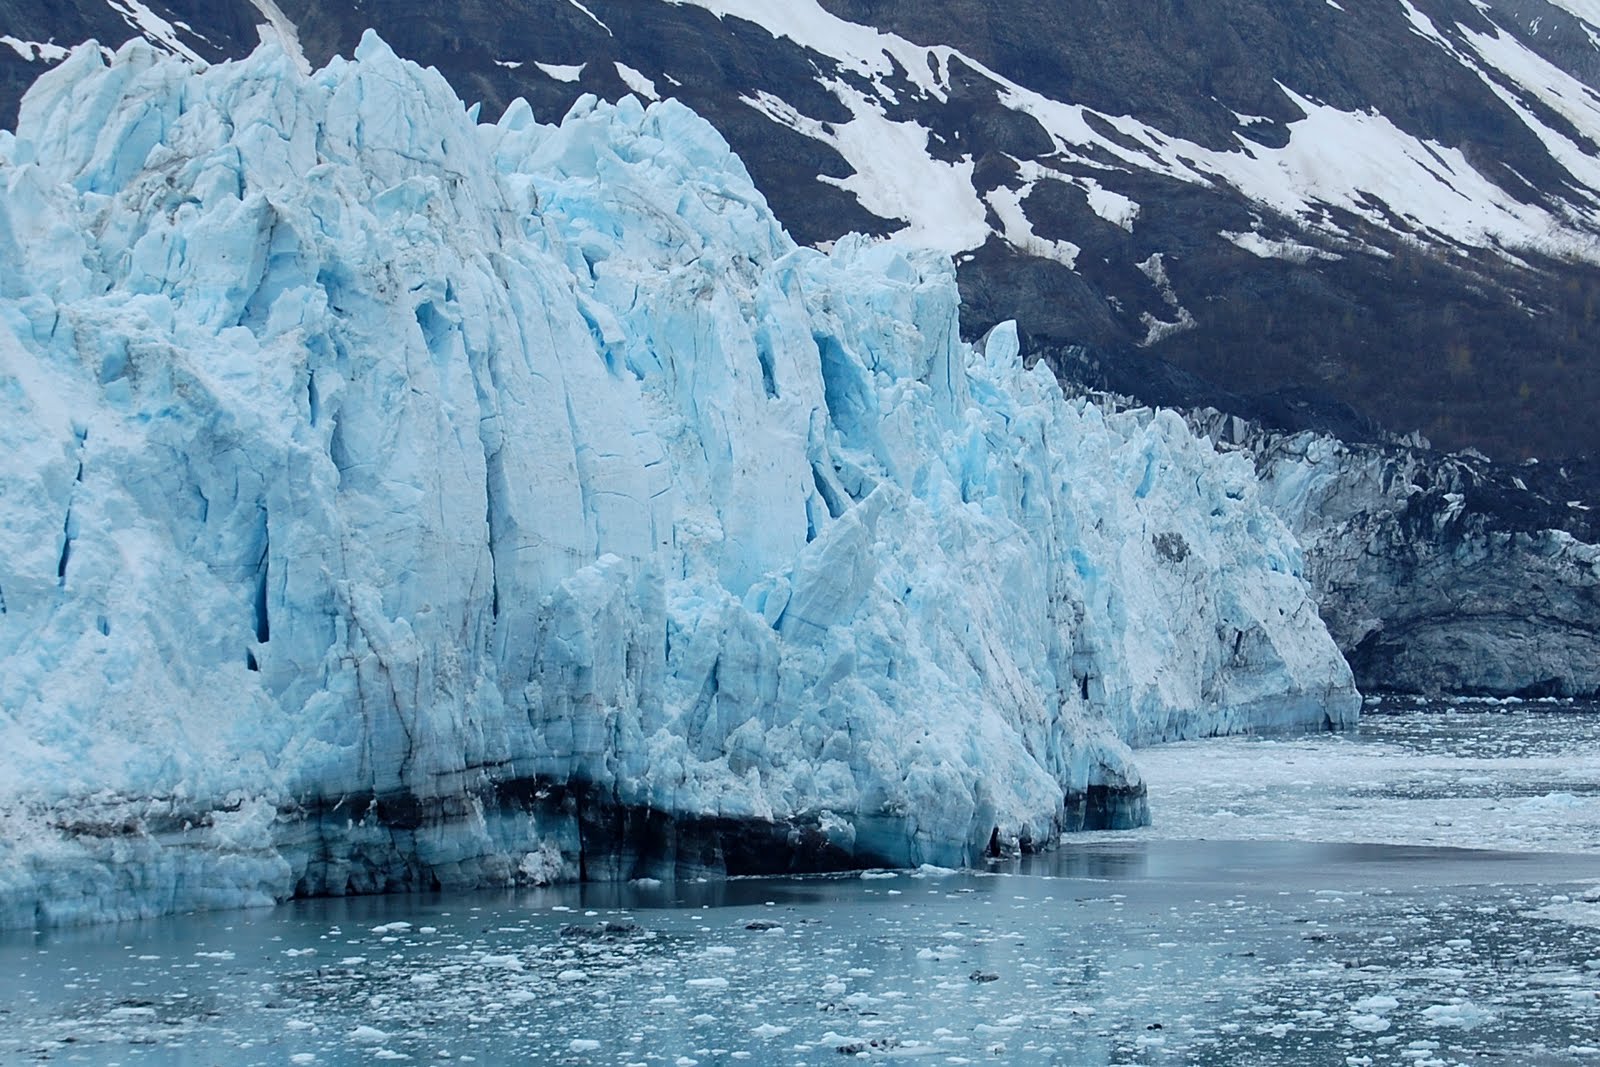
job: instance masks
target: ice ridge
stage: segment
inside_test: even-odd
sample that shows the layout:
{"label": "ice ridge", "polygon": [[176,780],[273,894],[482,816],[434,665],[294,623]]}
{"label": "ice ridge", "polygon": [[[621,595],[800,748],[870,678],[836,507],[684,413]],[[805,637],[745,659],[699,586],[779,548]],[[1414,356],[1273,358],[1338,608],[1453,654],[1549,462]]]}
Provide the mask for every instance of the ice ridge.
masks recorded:
{"label": "ice ridge", "polygon": [[87,45],[37,81],[0,150],[0,706],[0,925],[52,923],[272,902],[301,894],[796,867],[972,862],[989,846],[1043,847],[1063,829],[1141,815],[1142,787],[1128,745],[1219,732],[1348,724],[1360,699],[1309,598],[1295,541],[1261,504],[1248,459],[1215,454],[1171,414],[1106,415],[1023,364],[1009,324],[974,346],[961,342],[949,262],[852,237],[825,253],[793,245],[714,128],[677,103],[583,99],[554,127],[519,102],[483,126],[437,73],[402,60],[371,33],[354,53],[308,75],[271,39],[246,60],[197,70],[134,40],[109,59]]}

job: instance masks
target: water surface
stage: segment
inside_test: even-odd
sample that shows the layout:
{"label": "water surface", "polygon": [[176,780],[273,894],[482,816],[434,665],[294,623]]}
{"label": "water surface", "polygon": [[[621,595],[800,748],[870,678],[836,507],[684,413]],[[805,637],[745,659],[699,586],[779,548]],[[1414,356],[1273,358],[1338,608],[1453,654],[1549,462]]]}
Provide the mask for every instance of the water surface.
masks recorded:
{"label": "water surface", "polygon": [[[105,1064],[372,1064],[376,1063],[809,1064],[906,1057],[932,1063],[1149,1064],[1600,1064],[1600,853],[1446,848],[1416,842],[1435,828],[1409,806],[1472,792],[1488,805],[1583,793],[1575,769],[1594,768],[1595,717],[1513,724],[1509,735],[1481,712],[1451,712],[1460,718],[1372,717],[1360,737],[1206,743],[1168,784],[1169,808],[1202,822],[1199,782],[1211,782],[1214,804],[1252,811],[1258,783],[1307,762],[1276,821],[1288,839],[1321,816],[1327,840],[1205,840],[1161,830],[1070,837],[1059,852],[982,870],[668,885],[584,886],[513,893],[296,902],[283,908],[4,936],[0,941],[0,1060]],[[1583,840],[1562,823],[1582,806],[1547,805],[1556,841]],[[1355,841],[1363,827],[1389,835],[1390,844]],[[1566,776],[1524,783],[1529,767]],[[1235,821],[1265,825],[1271,810]],[[1254,748],[1258,776],[1242,773]]]}

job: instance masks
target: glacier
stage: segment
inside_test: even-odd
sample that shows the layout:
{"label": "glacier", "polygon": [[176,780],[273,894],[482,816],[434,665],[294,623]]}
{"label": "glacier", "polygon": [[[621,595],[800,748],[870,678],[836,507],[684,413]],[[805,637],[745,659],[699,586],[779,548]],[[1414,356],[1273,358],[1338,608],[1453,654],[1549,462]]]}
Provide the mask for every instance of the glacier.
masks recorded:
{"label": "glacier", "polygon": [[1349,726],[1361,698],[1310,597],[1297,542],[1261,501],[1249,459],[1218,454],[1171,413],[1111,413],[1063,395],[1046,367],[1026,368],[1010,324],[963,344],[949,260],[853,237],[824,252],[794,245],[719,134],[681,104],[582,99],[554,126],[519,101],[489,125],[434,71],[402,60],[370,32],[353,55],[308,74],[269,39],[248,59],[199,69],[132,41],[113,55],[85,45],[36,82],[0,147],[0,925],[29,926],[270,903],[297,895],[976,861],[989,849],[1046,848],[1064,831],[1146,818],[1133,746],[1214,733]]}

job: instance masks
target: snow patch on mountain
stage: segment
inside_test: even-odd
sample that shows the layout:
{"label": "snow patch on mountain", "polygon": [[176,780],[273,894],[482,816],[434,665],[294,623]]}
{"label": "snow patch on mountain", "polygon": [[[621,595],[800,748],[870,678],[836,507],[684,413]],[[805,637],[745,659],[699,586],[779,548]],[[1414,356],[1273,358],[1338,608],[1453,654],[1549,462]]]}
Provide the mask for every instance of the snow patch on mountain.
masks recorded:
{"label": "snow patch on mountain", "polygon": [[1600,27],[1600,0],[1546,0],[1554,7],[1562,9],[1595,27]]}
{"label": "snow patch on mountain", "polygon": [[1274,258],[1297,262],[1306,262],[1312,259],[1338,260],[1339,254],[1288,239],[1270,239],[1257,232],[1240,232],[1222,231],[1219,235],[1236,246],[1261,258]]}
{"label": "snow patch on mountain", "polygon": [[[1187,181],[1208,184],[1219,180],[1281,215],[1334,235],[1346,234],[1328,215],[1328,207],[1343,208],[1377,226],[1405,234],[1446,238],[1483,248],[1547,247],[1554,242],[1581,252],[1591,244],[1541,207],[1524,204],[1477,172],[1458,149],[1420,140],[1400,130],[1382,115],[1346,112],[1314,102],[1281,85],[1282,90],[1305,117],[1289,124],[1290,142],[1278,150],[1241,139],[1238,152],[1220,152],[1163,135],[1131,119],[1109,120],[1120,132],[1145,146],[1139,153],[1117,144],[1114,151],[1123,161]],[[1026,92],[1013,95],[1015,105],[1041,121],[1066,151],[1111,145],[1085,122],[1086,108],[1059,104]]]}
{"label": "snow patch on mountain", "polygon": [[[833,59],[839,71],[857,75],[871,84],[879,99],[868,99],[853,88],[847,104],[858,118],[871,110],[882,129],[921,127],[893,118],[897,81],[936,101],[947,99],[949,62],[956,59],[992,82],[1002,105],[1036,118],[1056,143],[1055,160],[1105,175],[1096,188],[1114,182],[1117,171],[1148,171],[1194,184],[1228,186],[1283,217],[1316,232],[1350,238],[1331,210],[1345,210],[1376,226],[1413,239],[1471,246],[1515,258],[1518,248],[1600,260],[1591,232],[1600,225],[1600,161],[1545,124],[1517,98],[1527,92],[1573,123],[1580,134],[1600,140],[1600,106],[1590,90],[1507,34],[1489,36],[1452,27],[1477,53],[1465,55],[1430,18],[1408,2],[1401,5],[1407,26],[1471,68],[1513,109],[1581,183],[1581,205],[1570,218],[1519,198],[1477,171],[1458,148],[1413,136],[1376,111],[1342,111],[1280,84],[1281,91],[1304,116],[1288,124],[1289,143],[1277,149],[1240,136],[1236,147],[1222,152],[1165,132],[1131,116],[1103,114],[1081,104],[1052,99],[947,46],[927,46],[831,15],[813,1],[772,6],[751,0],[672,0],[745,20]],[[861,152],[846,157],[859,173],[872,172],[859,186],[872,192],[862,205],[885,219],[907,218],[906,207],[929,174],[923,143],[903,136],[880,146],[877,161],[863,161]],[[997,206],[998,234],[1026,240],[1011,204],[1015,192],[974,190],[974,199]],[[760,108],[770,117],[798,131],[800,127],[784,108]],[[934,246],[953,252],[982,243],[967,234],[960,245],[946,238]],[[1058,260],[1063,249],[1047,242],[1033,253]],[[1099,203],[1113,213],[1120,207],[1101,196]],[[1119,226],[1132,218],[1112,213]]]}
{"label": "snow patch on mountain", "polygon": [[551,78],[557,81],[569,83],[576,83],[580,79],[586,64],[566,65],[535,62],[537,68]]}
{"label": "snow patch on mountain", "polygon": [[68,48],[49,42],[39,42],[25,41],[9,35],[0,35],[0,44],[8,46],[26,61],[33,62],[37,61],[56,62],[64,58],[69,52]]}
{"label": "snow patch on mountain", "polygon": [[1092,211],[1101,218],[1131,233],[1142,207],[1129,197],[1106,188],[1093,178],[1078,176],[1072,179],[1072,184],[1077,185],[1085,191],[1087,202]]}
{"label": "snow patch on mountain", "polygon": [[160,16],[139,0],[106,0],[107,4],[122,16],[127,23],[151,40],[173,53],[203,66],[205,61],[189,46],[182,41],[176,26]]}
{"label": "snow patch on mountain", "polygon": [[1439,31],[1431,19],[1419,10],[1408,0],[1399,0],[1400,6],[1413,33],[1442,47],[1447,51],[1454,52],[1453,46]]}
{"label": "snow patch on mountain", "polygon": [[[1600,204],[1600,161],[1593,152],[1592,142],[1600,138],[1600,104],[1594,91],[1507,35],[1492,36],[1464,31],[1464,35],[1486,67],[1498,72],[1573,125],[1578,134],[1592,143],[1589,147],[1576,143],[1566,133],[1553,129],[1539,118],[1518,95],[1482,67],[1474,65],[1485,84],[1535,133],[1552,157],[1583,185],[1578,191],[1591,208]],[[1586,221],[1593,222],[1598,214],[1593,209],[1585,213]]]}
{"label": "snow patch on mountain", "polygon": [[631,91],[638,94],[646,100],[655,101],[660,99],[653,81],[637,70],[618,61],[613,63],[618,75]]}
{"label": "snow patch on mountain", "polygon": [[1054,260],[1069,268],[1074,266],[1081,248],[1071,242],[1042,238],[1034,233],[1033,228],[1024,211],[1023,202],[1034,187],[1030,182],[1017,191],[1001,186],[985,194],[985,199],[1001,222],[1003,238],[1011,245],[1026,254]]}
{"label": "snow patch on mountain", "polygon": [[566,0],[570,5],[579,11],[602,29],[610,36],[614,36],[613,31],[589,8],[578,0]]}
{"label": "snow patch on mountain", "polygon": [[855,116],[849,123],[833,124],[812,119],[769,92],[740,98],[745,103],[795,132],[832,146],[855,171],[843,180],[822,174],[818,180],[852,192],[865,208],[879,217],[908,224],[890,238],[898,244],[953,254],[981,246],[990,234],[983,202],[978,199],[972,180],[974,166],[970,156],[952,163],[936,159],[928,152],[929,130],[917,123],[889,120],[880,104],[841,80],[822,82]]}
{"label": "snow patch on mountain", "polygon": [[924,94],[942,102],[948,97],[948,59],[960,54],[949,48],[926,48],[897,35],[837,17],[825,10],[817,0],[794,0],[776,5],[758,0],[668,0],[672,3],[703,8],[720,18],[733,17],[758,25],[775,37],[785,38],[832,59],[845,71],[863,77],[893,101],[893,90],[887,87],[889,78],[903,77]]}

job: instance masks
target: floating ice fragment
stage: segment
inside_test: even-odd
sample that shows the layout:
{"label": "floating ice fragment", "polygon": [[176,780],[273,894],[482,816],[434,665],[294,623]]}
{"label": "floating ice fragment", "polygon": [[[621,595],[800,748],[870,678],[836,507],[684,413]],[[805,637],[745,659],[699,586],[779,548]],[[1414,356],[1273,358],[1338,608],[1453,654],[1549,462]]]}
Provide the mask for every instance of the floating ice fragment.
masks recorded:
{"label": "floating ice fragment", "polygon": [[1495,1011],[1467,1001],[1463,1000],[1450,1003],[1431,1006],[1423,1010],[1422,1015],[1425,1022],[1430,1026],[1470,1029],[1491,1021],[1497,1016]]}
{"label": "floating ice fragment", "polygon": [[145,1006],[121,1006],[112,1009],[106,1013],[108,1018],[124,1020],[138,1020],[154,1019],[157,1013],[153,1007]]}

